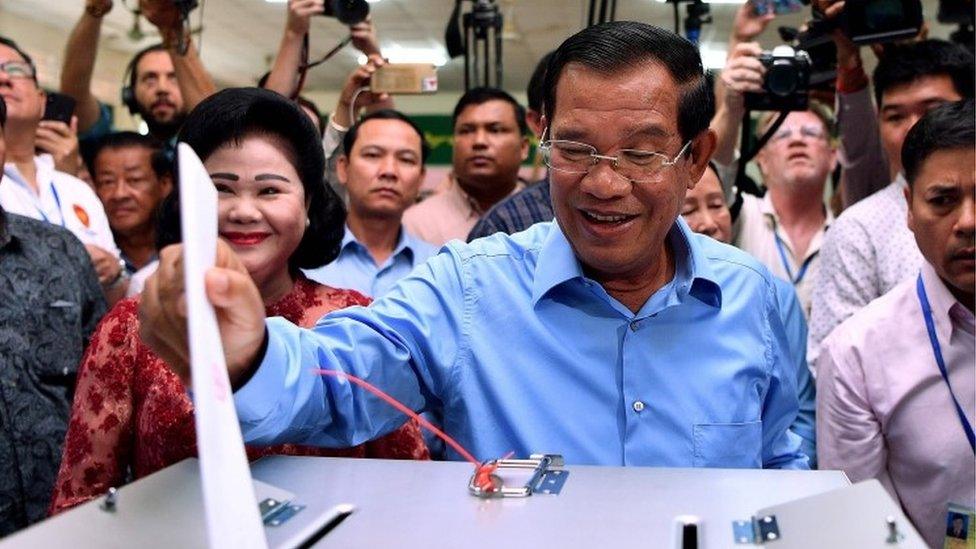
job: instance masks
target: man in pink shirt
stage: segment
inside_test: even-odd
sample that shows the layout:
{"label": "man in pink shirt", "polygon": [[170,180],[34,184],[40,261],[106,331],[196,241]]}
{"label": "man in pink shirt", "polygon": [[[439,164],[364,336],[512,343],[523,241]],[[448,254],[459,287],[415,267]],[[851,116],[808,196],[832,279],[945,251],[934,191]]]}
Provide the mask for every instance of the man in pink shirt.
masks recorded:
{"label": "man in pink shirt", "polygon": [[972,99],[944,105],[929,112],[908,134],[901,154],[907,182],[908,223],[924,259],[921,271],[843,322],[826,338],[817,365],[817,432],[819,464],[824,469],[843,469],[853,482],[877,477],[901,504],[930,547],[942,547],[947,528],[948,504],[976,507],[976,444],[972,428],[976,409],[976,338],[974,334],[974,288],[976,284],[976,170],[976,128]]}
{"label": "man in pink shirt", "polygon": [[447,183],[433,195],[405,211],[402,221],[408,232],[438,247],[453,239],[465,240],[482,215],[494,205],[523,187],[518,178],[519,167],[528,155],[528,131],[524,108],[505,91],[494,88],[481,87],[471,89],[463,95],[456,105],[453,116],[453,174]]}

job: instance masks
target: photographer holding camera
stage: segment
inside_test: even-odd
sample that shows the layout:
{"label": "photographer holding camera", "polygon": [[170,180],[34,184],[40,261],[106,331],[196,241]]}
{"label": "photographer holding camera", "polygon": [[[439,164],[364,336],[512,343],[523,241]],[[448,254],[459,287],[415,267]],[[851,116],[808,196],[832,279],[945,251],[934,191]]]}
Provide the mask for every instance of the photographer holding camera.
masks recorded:
{"label": "photographer holding camera", "polygon": [[[765,264],[773,274],[794,284],[806,315],[810,312],[812,282],[818,272],[820,244],[833,216],[823,203],[824,187],[836,164],[836,149],[832,142],[832,116],[826,107],[812,102],[808,110],[791,112],[755,157],[768,193],[761,197],[743,193],[741,209],[735,222],[733,243]],[[731,53],[720,76],[724,93],[719,93],[722,103],[711,123],[719,138],[714,160],[723,165],[727,173],[735,173],[735,151],[742,119],[745,112],[745,93],[762,93],[769,70],[759,58],[763,53],[758,43],[741,40],[754,38],[768,23],[769,17],[756,15],[751,5],[746,4],[738,12]],[[764,134],[772,125],[775,113],[762,116],[757,125],[758,136]],[[727,174],[727,195],[734,178]]]}
{"label": "photographer holding camera", "polygon": [[[180,13],[173,0],[140,0],[139,7],[142,16],[159,29],[163,42],[143,49],[134,56],[123,78],[122,101],[133,115],[138,114],[146,123],[152,136],[164,142],[172,141],[179,129],[186,114],[202,100],[216,91],[216,87],[203,65],[190,37],[186,33]],[[113,8],[113,0],[86,0],[84,11],[71,33],[65,48],[64,63],[61,74],[61,91],[77,100],[78,131],[82,140],[96,139],[111,132],[113,125],[112,115],[108,106],[99,102],[92,92],[91,85],[103,17]]]}
{"label": "photographer holding camera", "polygon": [[[364,20],[349,26],[350,41],[355,48],[367,56],[367,63],[353,70],[347,78],[341,91],[336,108],[329,116],[323,130],[323,145],[327,161],[326,177],[333,190],[345,201],[347,197],[345,187],[340,183],[336,174],[338,161],[344,136],[357,121],[350,116],[365,108],[369,112],[395,108],[391,99],[387,94],[375,94],[367,90],[356,93],[362,88],[368,86],[375,70],[385,64],[371,19],[368,15]],[[289,0],[284,33],[271,71],[262,87],[279,93],[287,97],[293,97],[300,93],[303,42],[310,29],[311,16],[326,14],[326,0]]]}

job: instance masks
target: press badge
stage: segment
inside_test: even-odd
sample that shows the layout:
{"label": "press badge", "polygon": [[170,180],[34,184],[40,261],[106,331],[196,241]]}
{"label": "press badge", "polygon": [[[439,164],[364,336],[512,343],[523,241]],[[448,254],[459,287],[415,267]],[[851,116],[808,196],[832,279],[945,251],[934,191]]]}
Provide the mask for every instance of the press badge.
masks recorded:
{"label": "press badge", "polygon": [[946,516],[946,528],[943,549],[976,549],[976,510],[957,504],[949,503]]}

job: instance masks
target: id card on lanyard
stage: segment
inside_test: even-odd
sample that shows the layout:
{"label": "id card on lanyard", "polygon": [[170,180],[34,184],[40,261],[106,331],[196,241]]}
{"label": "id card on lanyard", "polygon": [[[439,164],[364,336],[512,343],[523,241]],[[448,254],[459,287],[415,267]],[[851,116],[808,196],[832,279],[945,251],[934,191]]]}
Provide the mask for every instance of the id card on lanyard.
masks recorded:
{"label": "id card on lanyard", "polygon": [[956,411],[966,435],[971,448],[976,456],[976,435],[972,426],[965,414],[952,388],[947,369],[935,328],[933,315],[926,291],[921,273],[917,277],[916,289],[934,357],[941,374],[946,384],[950,396],[955,406]]}

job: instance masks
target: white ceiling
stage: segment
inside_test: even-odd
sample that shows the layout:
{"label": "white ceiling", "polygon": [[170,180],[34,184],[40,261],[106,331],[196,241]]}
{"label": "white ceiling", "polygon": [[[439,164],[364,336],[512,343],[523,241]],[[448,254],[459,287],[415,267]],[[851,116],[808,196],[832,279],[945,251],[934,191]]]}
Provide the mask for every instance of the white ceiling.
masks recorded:
{"label": "white ceiling", "polygon": [[[221,85],[250,85],[269,68],[283,29],[286,6],[258,0],[201,0],[203,7],[191,15],[194,27],[202,20],[202,55],[207,68]],[[507,33],[515,37],[504,41],[505,89],[523,91],[537,60],[565,38],[582,27],[589,2],[584,0],[497,0],[508,23]],[[381,0],[370,5],[383,48],[398,44],[405,47],[443,47],[444,28],[453,5],[453,0]],[[1,0],[3,12],[61,29],[65,38],[82,10],[83,0]],[[104,28],[102,48],[124,52],[133,52],[154,41],[151,35],[137,43],[127,37],[135,17],[117,0]],[[349,47],[334,58],[310,73],[306,89],[322,91],[338,89],[347,73],[355,66],[357,53]],[[672,6],[651,0],[617,0],[617,20],[634,19],[669,27],[673,26]],[[711,5],[714,23],[703,28],[702,43],[706,48],[724,50],[736,5]],[[332,18],[315,17],[310,38],[313,58],[325,52],[344,36],[344,28]],[[439,71],[441,90],[454,91],[462,89],[462,59],[453,59]],[[937,0],[923,0],[933,36],[946,36],[951,29],[934,23]],[[781,16],[773,25],[799,26],[807,13]],[[769,28],[763,37],[764,46],[771,47],[779,42],[775,28]],[[61,59],[64,42],[50,45],[50,51],[39,53]],[[143,21],[141,28],[149,34],[153,27]],[[135,5],[138,0],[127,0],[128,4]]]}

